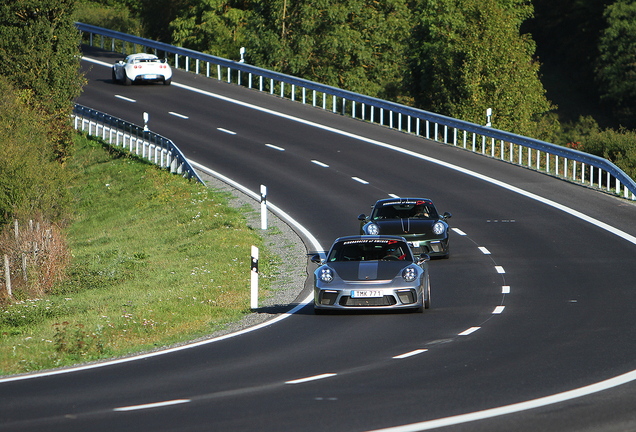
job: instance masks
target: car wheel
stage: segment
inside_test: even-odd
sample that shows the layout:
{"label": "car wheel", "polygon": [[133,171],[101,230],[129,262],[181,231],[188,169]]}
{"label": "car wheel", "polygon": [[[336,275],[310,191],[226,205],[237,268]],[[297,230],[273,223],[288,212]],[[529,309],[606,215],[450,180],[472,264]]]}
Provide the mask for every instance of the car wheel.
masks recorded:
{"label": "car wheel", "polygon": [[431,305],[430,290],[430,281],[427,285],[427,297],[425,301],[424,302],[424,308],[426,309],[430,309]]}
{"label": "car wheel", "polygon": [[322,309],[314,308],[314,314],[317,315],[325,315],[326,313],[326,311]]}
{"label": "car wheel", "polygon": [[132,82],[128,77],[126,73],[124,71],[124,83],[126,86],[130,86],[132,83]]}
{"label": "car wheel", "polygon": [[171,78],[167,79],[164,80],[164,85],[168,85],[167,86],[171,85]]}
{"label": "car wheel", "polygon": [[116,83],[118,82],[114,68],[112,70],[112,80],[115,84]]}

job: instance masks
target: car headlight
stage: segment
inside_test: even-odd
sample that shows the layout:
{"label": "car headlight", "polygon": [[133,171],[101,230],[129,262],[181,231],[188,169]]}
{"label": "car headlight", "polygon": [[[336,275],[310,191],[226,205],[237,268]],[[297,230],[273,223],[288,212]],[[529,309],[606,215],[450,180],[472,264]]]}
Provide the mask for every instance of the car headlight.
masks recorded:
{"label": "car headlight", "polygon": [[379,226],[375,224],[370,224],[366,226],[365,230],[367,235],[379,235],[380,231]]}
{"label": "car headlight", "polygon": [[403,279],[407,282],[412,282],[416,279],[417,275],[417,274],[416,270],[412,267],[407,267],[407,268],[403,270],[402,275]]}
{"label": "car headlight", "polygon": [[324,268],[319,270],[319,279],[323,282],[327,283],[331,282],[334,278],[333,271],[329,268]]}
{"label": "car headlight", "polygon": [[433,226],[432,230],[435,235],[440,235],[444,232],[445,228],[444,224],[440,222],[436,222]]}

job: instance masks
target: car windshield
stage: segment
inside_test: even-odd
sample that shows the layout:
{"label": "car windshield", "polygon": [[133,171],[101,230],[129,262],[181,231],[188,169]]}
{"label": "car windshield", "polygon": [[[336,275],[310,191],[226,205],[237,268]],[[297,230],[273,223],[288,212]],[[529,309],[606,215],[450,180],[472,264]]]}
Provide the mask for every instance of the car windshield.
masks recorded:
{"label": "car windshield", "polygon": [[329,254],[328,262],[351,261],[395,260],[412,262],[413,258],[408,245],[403,241],[392,239],[357,239],[338,242],[333,246]]}
{"label": "car windshield", "polygon": [[152,63],[159,62],[159,59],[157,58],[134,58],[129,60],[129,63],[135,64],[144,63]]}
{"label": "car windshield", "polygon": [[373,220],[404,219],[424,219],[433,220],[439,218],[437,211],[431,201],[425,200],[414,200],[412,201],[400,201],[379,203],[373,210],[371,218]]}

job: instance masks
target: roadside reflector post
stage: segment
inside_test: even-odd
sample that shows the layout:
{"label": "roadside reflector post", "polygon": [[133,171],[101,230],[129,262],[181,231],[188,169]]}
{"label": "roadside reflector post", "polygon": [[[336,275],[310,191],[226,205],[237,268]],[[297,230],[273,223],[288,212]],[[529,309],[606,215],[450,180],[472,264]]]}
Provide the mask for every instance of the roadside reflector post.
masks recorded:
{"label": "roadside reflector post", "polygon": [[251,309],[258,309],[258,267],[259,251],[258,247],[252,245],[251,250]]}
{"label": "roadside reflector post", "polygon": [[267,190],[266,186],[262,185],[260,190],[261,192],[261,229],[266,231],[267,227]]}

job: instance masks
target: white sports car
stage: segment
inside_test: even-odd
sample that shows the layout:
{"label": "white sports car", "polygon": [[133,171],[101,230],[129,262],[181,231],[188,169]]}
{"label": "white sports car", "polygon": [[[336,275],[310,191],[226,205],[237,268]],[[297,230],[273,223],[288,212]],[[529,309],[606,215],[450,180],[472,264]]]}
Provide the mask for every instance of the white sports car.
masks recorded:
{"label": "white sports car", "polygon": [[160,60],[156,55],[150,54],[140,53],[127,56],[125,60],[115,63],[112,68],[112,80],[115,82],[122,82],[126,85],[130,85],[133,82],[139,82],[143,81],[150,82],[154,81],[158,82],[162,82],[166,85],[171,85],[172,72],[171,68],[165,60]]}

